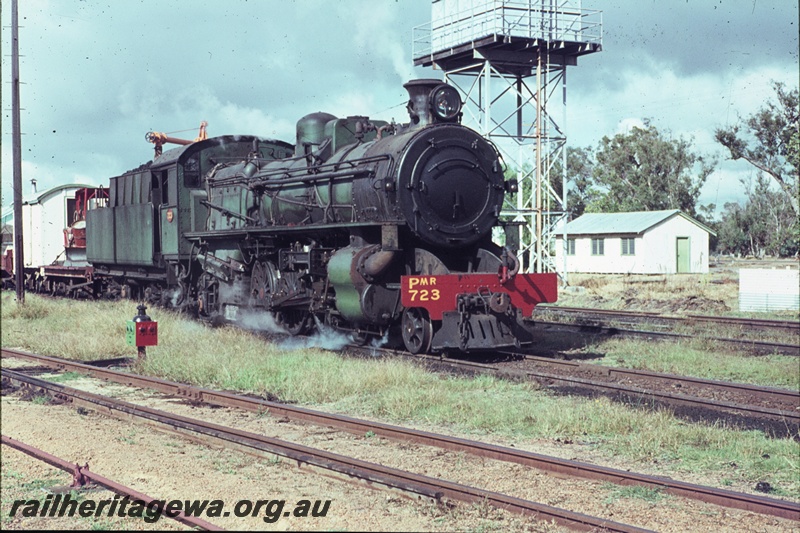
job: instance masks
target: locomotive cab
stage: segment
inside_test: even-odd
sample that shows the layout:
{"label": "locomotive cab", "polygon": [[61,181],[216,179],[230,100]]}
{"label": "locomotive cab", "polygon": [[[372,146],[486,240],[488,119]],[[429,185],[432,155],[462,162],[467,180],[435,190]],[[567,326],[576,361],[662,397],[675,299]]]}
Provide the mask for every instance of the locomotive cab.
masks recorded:
{"label": "locomotive cab", "polygon": [[292,153],[291,144],[245,135],[231,135],[208,138],[159,153],[155,159],[110,180],[108,207],[87,212],[87,256],[97,270],[104,275],[108,285],[106,293],[141,298],[153,303],[162,303],[169,300],[180,306],[193,305],[190,300],[192,271],[195,258],[190,241],[185,238],[186,233],[205,230],[211,208],[208,204],[205,186],[205,176],[220,163],[242,160],[254,150],[263,158],[283,157]]}

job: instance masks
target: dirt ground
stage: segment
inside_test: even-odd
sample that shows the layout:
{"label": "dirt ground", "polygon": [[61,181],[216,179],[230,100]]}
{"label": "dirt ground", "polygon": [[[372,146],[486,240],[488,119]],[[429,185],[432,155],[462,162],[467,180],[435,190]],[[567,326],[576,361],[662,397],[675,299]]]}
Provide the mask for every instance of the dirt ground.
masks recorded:
{"label": "dirt ground", "polygon": [[[556,305],[637,311],[658,312],[668,314],[739,315],[739,269],[799,269],[800,263],[797,259],[767,260],[737,259],[721,259],[710,263],[708,274],[652,275],[629,275],[569,274],[568,287],[559,291],[559,299]],[[798,311],[780,311],[771,313],[753,313],[754,317],[786,319],[798,319]]]}
{"label": "dirt ground", "polygon": [[[91,470],[159,499],[221,499],[228,507],[243,499],[286,500],[287,509],[299,500],[332,500],[326,517],[281,517],[274,523],[264,522],[263,516],[216,518],[208,520],[227,529],[271,530],[444,531],[559,531],[563,529],[481,505],[455,504],[451,506],[413,500],[395,491],[381,490],[300,468],[285,459],[257,457],[193,443],[184,437],[164,433],[139,424],[110,418],[93,412],[23,400],[17,392],[2,397],[2,433],[73,462],[89,463]],[[664,532],[705,531],[797,531],[797,524],[744,511],[732,510],[663,494],[633,495],[608,484],[552,476],[538,470],[407,443],[398,443],[367,435],[353,435],[318,426],[301,424],[236,410],[189,405],[182,400],[80,377],[63,385],[121,398],[127,401],[246,430],[398,468],[500,492],[550,505]],[[71,477],[4,445],[2,449],[2,525],[3,529],[186,529],[170,519],[149,524],[140,518],[41,518],[9,517],[10,508],[16,499],[44,499],[51,487],[68,485]],[[587,444],[536,441],[506,442],[490,439],[495,443],[578,460],[641,471],[647,468],[600,459]],[[90,492],[83,497],[97,500],[111,497],[108,492]],[[448,432],[448,428],[418,427],[430,431]],[[3,367],[19,365],[12,360],[3,359]],[[684,480],[703,484],[711,481],[699,478]]]}

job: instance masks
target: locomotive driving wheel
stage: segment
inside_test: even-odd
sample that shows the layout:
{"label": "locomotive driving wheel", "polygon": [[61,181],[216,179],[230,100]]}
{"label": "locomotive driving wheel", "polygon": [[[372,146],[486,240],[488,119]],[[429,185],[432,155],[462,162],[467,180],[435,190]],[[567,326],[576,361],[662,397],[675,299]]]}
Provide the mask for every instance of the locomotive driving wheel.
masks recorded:
{"label": "locomotive driving wheel", "polygon": [[413,354],[426,353],[430,350],[433,333],[433,326],[427,311],[422,308],[406,308],[402,317],[402,336],[406,349]]}
{"label": "locomotive driving wheel", "polygon": [[304,334],[310,329],[311,321],[311,315],[307,310],[289,310],[279,311],[275,312],[275,318],[278,324],[286,330],[290,335],[294,336]]}
{"label": "locomotive driving wheel", "polygon": [[268,306],[270,300],[275,291],[279,279],[277,276],[277,270],[274,264],[270,261],[256,261],[254,264],[251,279],[251,287],[250,294],[253,304],[257,306]]}

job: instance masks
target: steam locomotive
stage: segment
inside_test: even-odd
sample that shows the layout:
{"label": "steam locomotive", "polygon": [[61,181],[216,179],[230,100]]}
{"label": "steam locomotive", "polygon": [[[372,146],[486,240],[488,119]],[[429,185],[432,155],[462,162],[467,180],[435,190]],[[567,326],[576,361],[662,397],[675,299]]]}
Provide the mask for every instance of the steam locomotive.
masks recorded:
{"label": "steam locomotive", "polygon": [[298,121],[296,144],[246,135],[205,138],[162,152],[160,133],[147,135],[157,146],[154,160],[110,180],[107,204],[85,212],[87,260],[91,267],[92,294],[128,297],[189,311],[213,322],[252,324],[271,316],[285,330],[297,336],[321,324],[349,334],[356,341],[392,338],[413,353],[484,350],[528,344],[533,340],[530,320],[535,304],[557,300],[556,274],[521,274],[514,249],[492,243],[492,229],[498,225],[505,193],[515,191],[515,182],[505,180],[503,164],[494,145],[461,123],[461,100],[455,88],[437,80],[414,80],[404,85],[409,94],[407,124],[388,123],[359,116],[341,118],[325,113],[311,113]]}

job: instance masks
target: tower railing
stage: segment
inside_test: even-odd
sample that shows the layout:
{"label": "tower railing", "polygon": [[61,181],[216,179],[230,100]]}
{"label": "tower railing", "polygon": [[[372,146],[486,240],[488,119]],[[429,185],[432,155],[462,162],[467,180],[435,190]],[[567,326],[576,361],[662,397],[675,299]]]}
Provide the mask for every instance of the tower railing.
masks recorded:
{"label": "tower railing", "polygon": [[412,56],[417,59],[470,42],[494,35],[510,38],[538,39],[549,42],[566,42],[602,45],[602,11],[579,9],[568,6],[547,6],[548,2],[541,3],[506,0],[495,0],[481,3],[476,2],[468,8],[458,11],[437,13],[434,5],[434,21],[413,28],[412,41]]}

